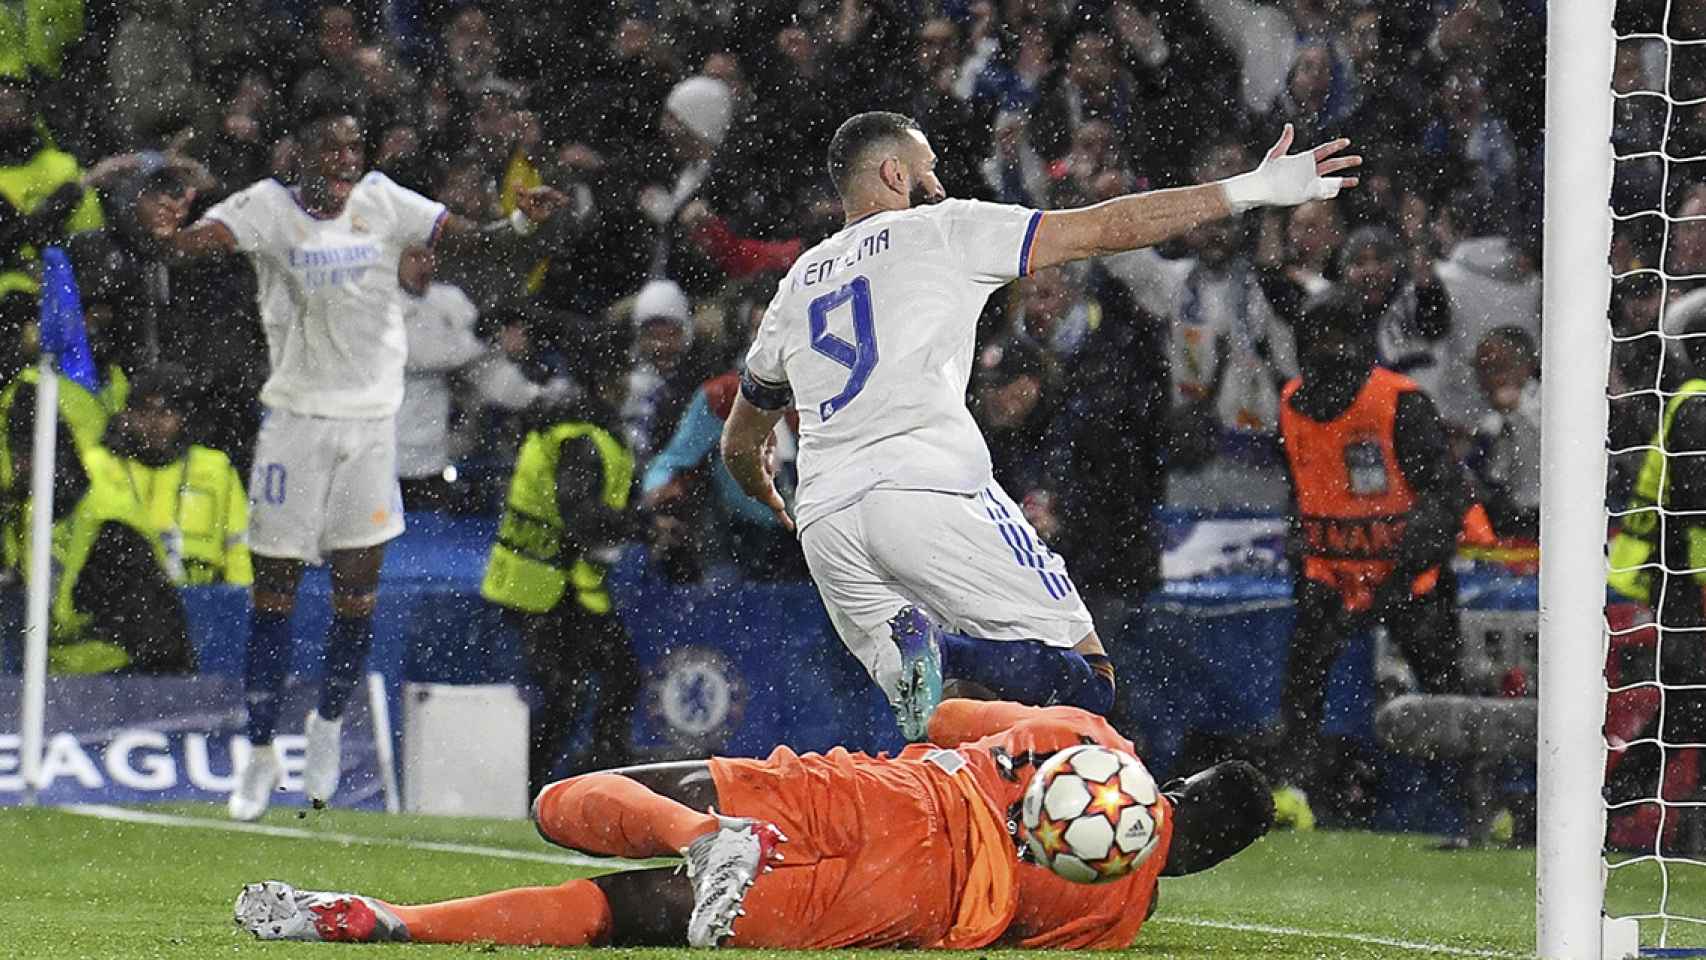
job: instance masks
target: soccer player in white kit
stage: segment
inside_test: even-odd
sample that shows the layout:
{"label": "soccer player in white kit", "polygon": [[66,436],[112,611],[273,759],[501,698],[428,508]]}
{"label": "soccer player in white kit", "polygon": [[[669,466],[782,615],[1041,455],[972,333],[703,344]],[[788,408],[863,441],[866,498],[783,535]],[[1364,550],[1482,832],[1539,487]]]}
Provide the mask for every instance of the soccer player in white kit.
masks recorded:
{"label": "soccer player in white kit", "polygon": [[213,207],[194,225],[181,229],[189,198],[148,225],[156,238],[176,259],[242,253],[253,261],[272,371],[260,394],[266,413],[259,433],[250,480],[250,540],[255,572],[245,683],[251,751],[228,803],[232,818],[253,821],[265,811],[283,775],[273,740],[279,696],[291,659],[290,621],[303,566],[330,557],[334,603],[319,704],[306,718],[305,792],[315,801],[329,800],[338,781],[341,717],[372,643],[372,620],[385,544],[405,528],[397,478],[395,414],[402,400],[406,345],[398,262],[405,248],[422,243],[482,247],[503,233],[528,234],[565,202],[562,194],[547,187],[525,192],[513,217],[482,226],[376,173],[366,173],[362,126],[349,108],[334,104],[311,105],[299,130],[299,185],[293,188],[272,179],[257,182]]}
{"label": "soccer player in white kit", "polygon": [[[870,111],[846,120],[828,146],[828,168],[844,207],[845,228],[801,255],[781,281],[748,354],[741,394],[725,424],[721,447],[726,465],[743,489],[797,529],[808,565],[837,633],[888,696],[907,739],[920,740],[947,678],[974,683],[1005,699],[1031,703],[1062,702],[1104,713],[1113,704],[1113,669],[1067,571],[992,477],[990,454],[965,402],[979,315],[992,292],[1020,276],[1061,263],[1154,245],[1204,223],[1260,206],[1291,206],[1333,196],[1357,180],[1333,175],[1361,164],[1341,139],[1289,157],[1290,124],[1256,170],[1220,182],[1129,195],[1084,208],[1044,212],[976,201],[946,199],[927,138],[910,117]],[[799,414],[798,490],[792,519],[775,489],[767,442],[774,424],[791,405]]]}

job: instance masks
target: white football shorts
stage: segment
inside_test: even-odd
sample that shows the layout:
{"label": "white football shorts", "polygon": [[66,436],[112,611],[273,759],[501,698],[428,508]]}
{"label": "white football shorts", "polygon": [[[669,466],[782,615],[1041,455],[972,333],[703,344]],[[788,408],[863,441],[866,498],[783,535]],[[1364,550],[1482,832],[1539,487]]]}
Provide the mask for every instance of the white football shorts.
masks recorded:
{"label": "white football shorts", "polygon": [[1093,621],[1069,576],[1062,558],[1048,549],[1011,498],[994,482],[972,495],[916,490],[877,489],[848,507],[810,523],[801,533],[802,550],[829,616],[841,639],[889,696],[899,669],[898,653],[889,637],[888,621],[906,604],[916,605],[942,627],[968,636],[996,640],[1037,640],[1055,647],[1073,647],[1093,631]]}
{"label": "white football shorts", "polygon": [[371,547],[395,539],[405,528],[398,478],[395,418],[338,419],[311,416],[269,407],[260,428],[249,483],[251,552],[261,556],[302,560],[316,565],[331,551]]}

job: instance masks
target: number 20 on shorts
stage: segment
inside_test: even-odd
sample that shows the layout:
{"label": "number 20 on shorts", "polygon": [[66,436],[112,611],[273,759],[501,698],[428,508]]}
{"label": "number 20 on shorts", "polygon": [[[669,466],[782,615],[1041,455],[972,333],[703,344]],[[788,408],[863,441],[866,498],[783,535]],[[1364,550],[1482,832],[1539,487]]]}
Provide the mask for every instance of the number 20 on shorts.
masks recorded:
{"label": "number 20 on shorts", "polygon": [[[871,295],[867,278],[860,274],[838,289],[814,299],[808,308],[812,349],[850,370],[849,376],[841,391],[819,405],[819,414],[825,421],[852,401],[864,387],[878,360],[878,349],[875,335]],[[829,315],[844,305],[850,305],[854,340],[851,344],[829,330]]]}

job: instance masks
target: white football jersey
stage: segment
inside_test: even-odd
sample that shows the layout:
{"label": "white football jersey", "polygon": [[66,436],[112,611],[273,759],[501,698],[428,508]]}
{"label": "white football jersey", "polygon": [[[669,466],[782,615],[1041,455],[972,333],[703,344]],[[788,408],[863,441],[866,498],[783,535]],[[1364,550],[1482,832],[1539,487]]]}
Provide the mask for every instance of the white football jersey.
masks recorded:
{"label": "white football jersey", "polygon": [[273,179],[261,181],[219,203],[204,216],[227,226],[256,268],[259,307],[269,349],[271,372],[261,392],[262,403],[304,415],[334,418],[370,418],[394,415],[402,401],[406,342],[398,267],[401,252],[408,246],[430,242],[446,208],[373,171],[355,184],[340,215],[329,219],[316,219],[301,206],[296,192]]}
{"label": "white football jersey", "polygon": [[951,199],[933,205],[876,214],[855,222],[800,256],[780,284],[747,356],[747,374],[761,385],[790,388],[800,418],[796,520],[801,527],[854,502],[873,488],[915,489],[974,494],[991,482],[991,461],[986,444],[965,402],[973,365],[977,322],[990,293],[1025,273],[1040,213],[1021,207]]}

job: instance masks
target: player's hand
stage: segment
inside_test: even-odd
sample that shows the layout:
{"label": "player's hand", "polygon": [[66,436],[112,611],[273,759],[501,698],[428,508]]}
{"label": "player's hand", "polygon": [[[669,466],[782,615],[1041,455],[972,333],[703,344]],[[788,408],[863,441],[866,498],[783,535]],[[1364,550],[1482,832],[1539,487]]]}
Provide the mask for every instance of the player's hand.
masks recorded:
{"label": "player's hand", "polygon": [[542,223],[568,204],[569,200],[567,195],[553,187],[541,186],[520,192],[517,197],[517,208],[531,221],[536,224]]}
{"label": "player's hand", "polygon": [[1278,140],[1255,170],[1221,182],[1228,204],[1235,213],[1263,206],[1295,206],[1313,200],[1333,198],[1343,189],[1357,186],[1358,178],[1336,176],[1340,172],[1360,166],[1363,160],[1359,155],[1337,156],[1351,144],[1347,138],[1341,138],[1297,154],[1287,154],[1296,134],[1288,122]]}
{"label": "player's hand", "polygon": [[775,478],[778,472],[777,455],[777,436],[773,430],[766,439],[760,455],[760,461],[765,483],[764,487],[756,497],[770,509],[784,529],[790,532],[795,532],[795,525],[792,517],[788,514],[785,502],[777,490],[775,484]]}

